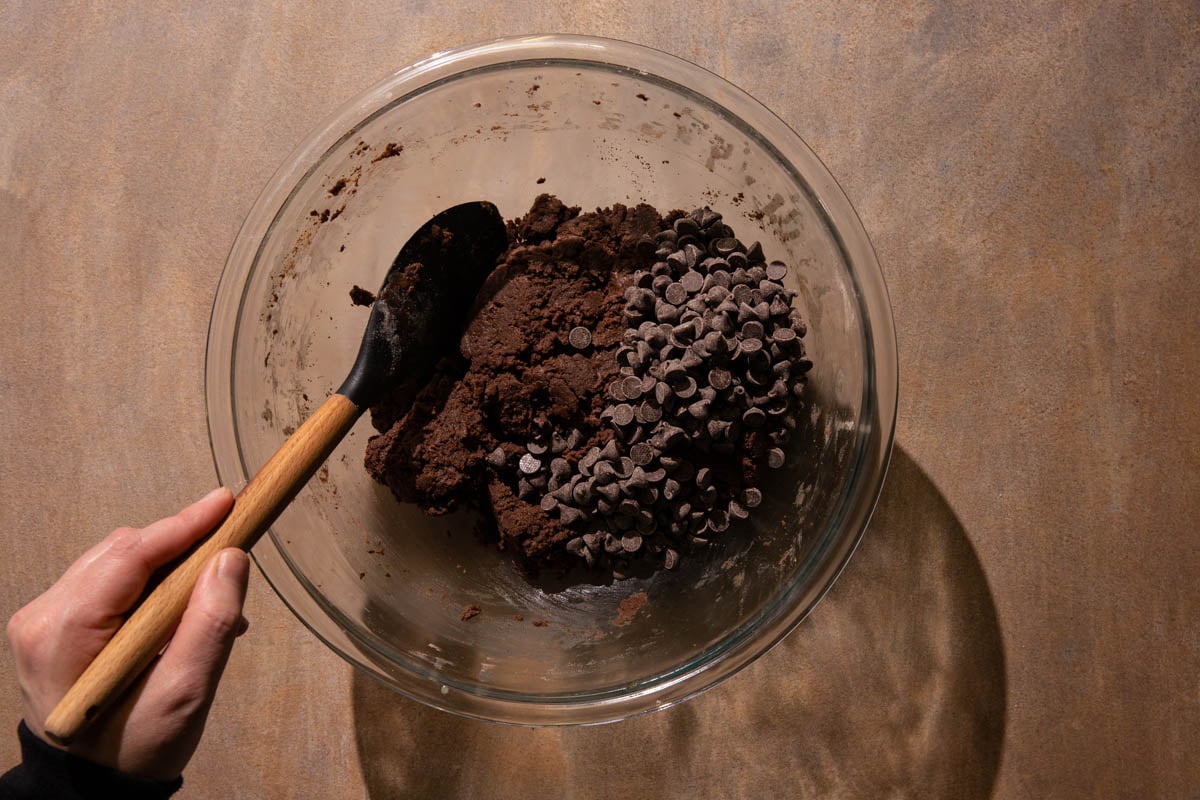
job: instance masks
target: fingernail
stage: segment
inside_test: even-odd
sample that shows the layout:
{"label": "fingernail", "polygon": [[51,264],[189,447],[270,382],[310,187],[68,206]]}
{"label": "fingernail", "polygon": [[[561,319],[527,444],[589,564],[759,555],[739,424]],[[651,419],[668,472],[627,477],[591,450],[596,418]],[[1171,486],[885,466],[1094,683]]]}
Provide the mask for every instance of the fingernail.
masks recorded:
{"label": "fingernail", "polygon": [[212,500],[229,490],[222,486],[211,491],[202,498],[199,502],[204,503]]}
{"label": "fingernail", "polygon": [[217,572],[218,577],[236,585],[240,588],[246,584],[248,573],[248,559],[245,554],[234,550],[225,550],[218,555]]}

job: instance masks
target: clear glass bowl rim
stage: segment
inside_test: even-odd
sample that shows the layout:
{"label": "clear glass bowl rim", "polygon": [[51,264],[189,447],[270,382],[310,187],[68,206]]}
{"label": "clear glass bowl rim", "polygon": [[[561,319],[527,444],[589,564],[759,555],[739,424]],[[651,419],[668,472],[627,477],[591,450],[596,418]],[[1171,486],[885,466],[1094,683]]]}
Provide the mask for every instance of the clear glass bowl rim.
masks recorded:
{"label": "clear glass bowl rim", "polygon": [[[367,640],[335,624],[332,630],[320,630],[320,619],[329,615],[292,572],[271,534],[263,537],[251,552],[260,570],[282,601],[315,636],[363,673],[411,699],[458,715],[521,725],[593,724],[618,720],[682,702],[734,675],[771,649],[812,611],[847,564],[865,531],[883,483],[893,443],[898,395],[898,358],[893,317],[884,278],[863,225],[829,170],[786,123],[747,93],[705,69],[668,53],[620,40],[578,35],[536,35],[507,37],[435,53],[392,74],[344,104],[312,132],[282,164],[255,201],[234,242],[221,275],[211,314],[205,366],[206,412],[214,464],[223,485],[242,486],[249,476],[237,443],[231,375],[236,329],[242,315],[247,281],[280,211],[328,153],[365,123],[408,96],[467,73],[509,65],[569,65],[599,67],[640,75],[667,85],[674,84],[720,108],[724,116],[737,121],[790,170],[824,215],[840,246],[855,286],[867,360],[856,463],[836,536],[828,532],[804,572],[753,620],[693,660],[620,691],[570,695],[496,693],[459,685],[454,691],[383,657]],[[228,441],[237,457],[223,452]]]}

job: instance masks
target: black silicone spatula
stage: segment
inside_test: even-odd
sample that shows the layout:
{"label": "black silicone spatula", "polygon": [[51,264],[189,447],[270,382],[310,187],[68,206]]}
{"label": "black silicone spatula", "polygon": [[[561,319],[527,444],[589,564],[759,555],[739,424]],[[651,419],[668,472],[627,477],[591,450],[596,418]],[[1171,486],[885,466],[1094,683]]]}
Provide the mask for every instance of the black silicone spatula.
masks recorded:
{"label": "black silicone spatula", "polygon": [[422,379],[440,356],[455,345],[477,293],[507,244],[507,232],[498,210],[488,202],[473,202],[452,207],[427,222],[405,243],[388,273],[370,315],[356,362],[342,385],[291,435],[237,496],[233,508],[222,524],[149,594],[65,695],[44,724],[49,738],[67,744],[135,681],[169,640],[183,614],[195,584],[211,557],[227,546],[249,550],[334,449],[364,411],[392,384]]}

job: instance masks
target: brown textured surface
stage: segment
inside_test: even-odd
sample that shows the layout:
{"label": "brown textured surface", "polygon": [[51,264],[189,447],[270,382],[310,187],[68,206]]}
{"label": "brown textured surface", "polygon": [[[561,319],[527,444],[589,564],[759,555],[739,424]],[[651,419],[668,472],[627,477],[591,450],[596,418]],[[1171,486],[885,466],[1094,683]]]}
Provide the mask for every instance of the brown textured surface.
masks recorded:
{"label": "brown textured surface", "polygon": [[[625,796],[1178,797],[1194,793],[1200,774],[1188,745],[1200,735],[1200,547],[1200,416],[1196,416],[1200,237],[1200,15],[1194,3],[1130,4],[1084,2],[1036,8],[1005,3],[793,4],[772,0],[709,3],[686,23],[655,3],[473,4],[451,2],[335,7],[195,5],[104,11],[83,3],[15,2],[0,9],[0,270],[5,313],[0,316],[0,538],[0,612],[7,616],[113,525],[147,521],[204,492],[215,479],[205,437],[202,372],[207,315],[223,259],[255,194],[298,139],[343,100],[393,68],[445,46],[531,29],[601,33],[665,47],[743,85],[800,132],[840,179],[875,242],[895,304],[902,377],[897,459],[876,522],[846,574],[808,622],[746,672],[694,702],[622,725],[573,731],[500,729],[427,711],[362,681],[295,622],[259,578],[250,589],[251,631],[235,652],[207,734],[178,797],[597,797],[622,787]],[[0,669],[1,716],[15,726],[18,700],[7,661]],[[0,737],[0,762],[15,758],[15,736]]]}

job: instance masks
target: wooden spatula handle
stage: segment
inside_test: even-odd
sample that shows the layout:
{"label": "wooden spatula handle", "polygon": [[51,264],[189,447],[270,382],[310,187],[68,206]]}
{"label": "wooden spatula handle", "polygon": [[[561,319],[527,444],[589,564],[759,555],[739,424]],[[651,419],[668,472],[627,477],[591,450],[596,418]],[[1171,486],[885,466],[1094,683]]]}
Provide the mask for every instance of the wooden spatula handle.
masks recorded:
{"label": "wooden spatula handle", "polygon": [[127,620],[78,679],[46,720],[45,733],[53,740],[66,745],[134,682],[169,641],[183,614],[195,584],[212,557],[226,547],[251,548],[352,427],[362,410],[341,394],[334,394],[287,440],[238,495],[232,509],[222,524],[157,586]]}

